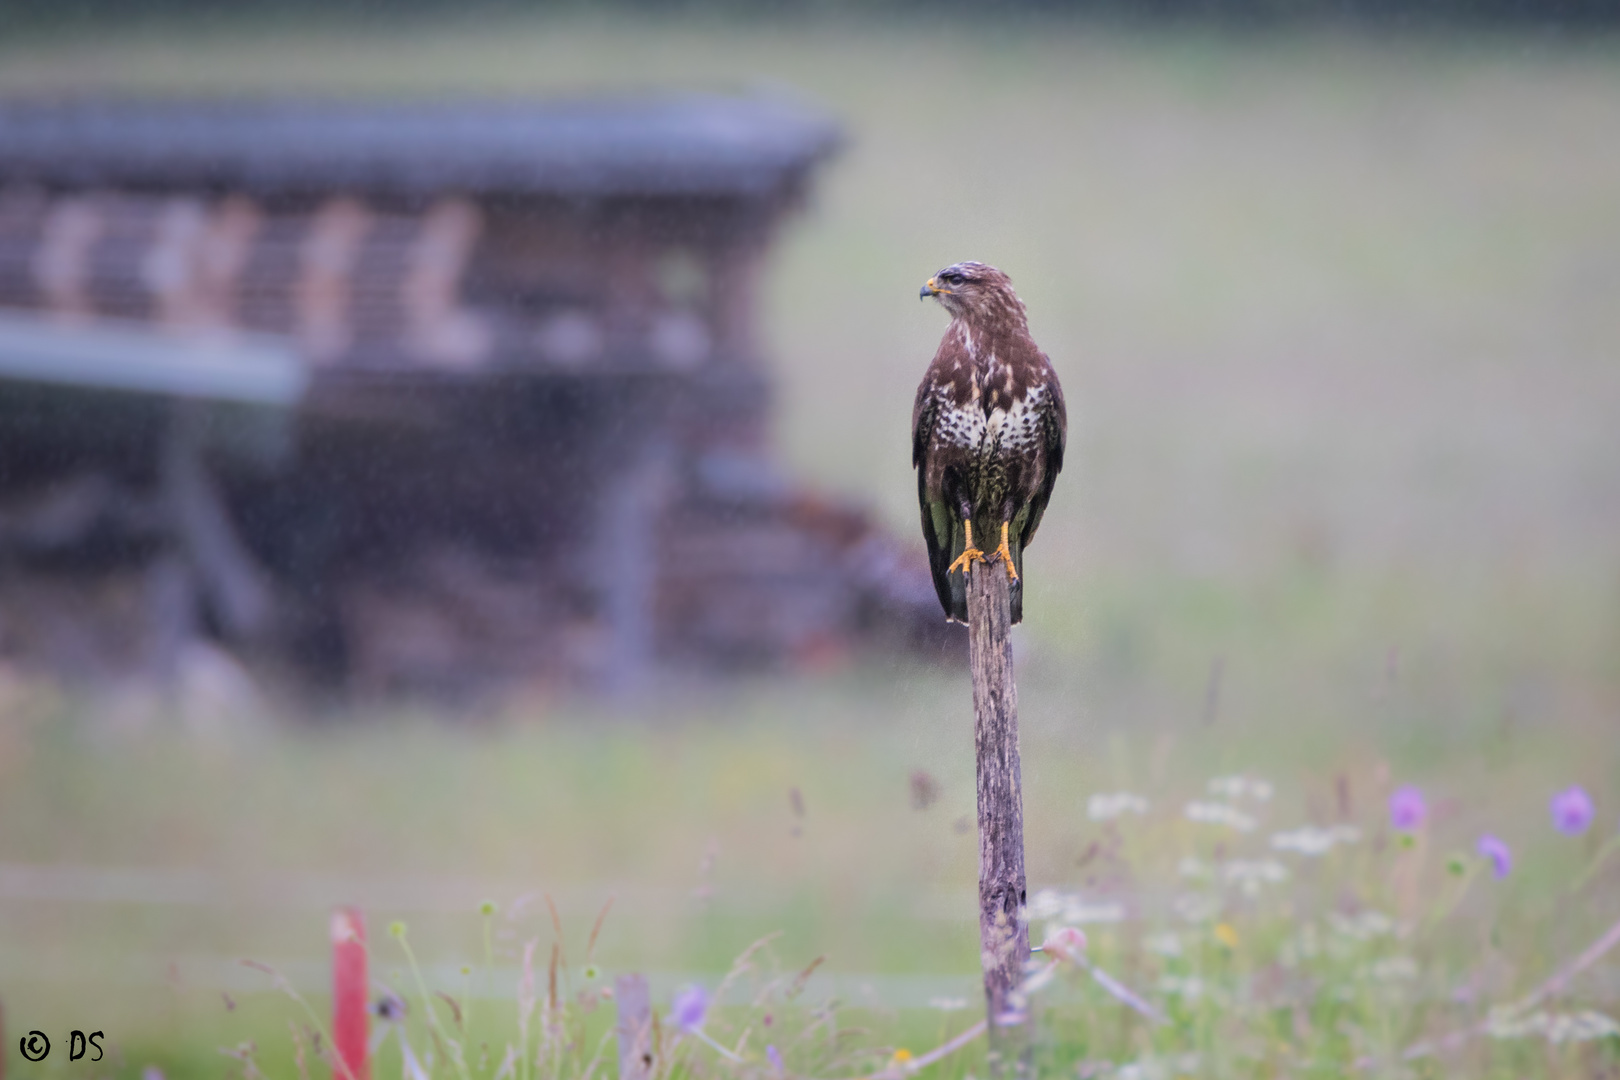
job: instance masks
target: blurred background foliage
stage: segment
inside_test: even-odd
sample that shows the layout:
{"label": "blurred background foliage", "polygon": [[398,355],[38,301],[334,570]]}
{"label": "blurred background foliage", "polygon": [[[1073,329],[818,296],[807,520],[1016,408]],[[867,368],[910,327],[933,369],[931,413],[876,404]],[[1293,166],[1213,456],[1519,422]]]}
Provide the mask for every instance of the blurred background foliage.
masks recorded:
{"label": "blurred background foliage", "polygon": [[920,0],[478,0],[454,4],[441,0],[250,0],[225,7],[212,0],[141,0],[137,5],[106,0],[8,0],[0,6],[0,17],[14,25],[67,26],[86,19],[183,18],[230,21],[246,15],[382,18],[408,16],[531,14],[617,14],[723,18],[729,20],[913,17],[989,20],[1035,16],[1100,18],[1144,25],[1185,21],[1263,26],[1346,21],[1409,29],[1415,26],[1490,25],[1545,27],[1581,27],[1613,23],[1620,11],[1614,0],[1175,0],[947,0],[925,3]]}

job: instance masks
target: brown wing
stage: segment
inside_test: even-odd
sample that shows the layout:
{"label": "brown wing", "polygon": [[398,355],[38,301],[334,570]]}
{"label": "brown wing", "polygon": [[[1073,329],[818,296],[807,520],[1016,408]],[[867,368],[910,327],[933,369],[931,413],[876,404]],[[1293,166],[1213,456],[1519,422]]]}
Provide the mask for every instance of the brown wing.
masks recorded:
{"label": "brown wing", "polygon": [[1043,433],[1043,465],[1040,482],[1030,496],[1027,515],[1022,533],[1022,546],[1027,546],[1031,541],[1039,525],[1049,501],[1056,478],[1062,467],[1065,453],[1067,424],[1066,407],[1060,383],[1045,354],[1040,354],[1045,375],[1044,384],[1045,392],[1040,410],[1040,420]]}
{"label": "brown wing", "polygon": [[932,460],[932,455],[942,450],[935,445],[934,429],[948,392],[935,382],[936,371],[932,366],[919,387],[913,414],[913,465],[917,472],[918,498],[922,531],[927,550],[932,580],[946,617],[965,623],[967,619],[965,579],[960,574],[953,578],[948,572],[949,565],[965,547],[965,530],[937,487],[943,472],[941,464]]}
{"label": "brown wing", "polygon": [[931,367],[920,384],[915,398],[912,420],[912,463],[915,468],[921,468],[932,434],[934,423],[938,415],[939,399],[933,378],[934,372]]}

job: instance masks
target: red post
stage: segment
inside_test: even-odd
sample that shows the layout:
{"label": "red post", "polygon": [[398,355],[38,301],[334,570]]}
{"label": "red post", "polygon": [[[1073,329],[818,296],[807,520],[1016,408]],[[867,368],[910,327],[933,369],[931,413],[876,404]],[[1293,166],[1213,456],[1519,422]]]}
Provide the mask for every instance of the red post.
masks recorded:
{"label": "red post", "polygon": [[368,966],[364,918],[359,908],[343,907],[334,910],[330,924],[332,945],[333,1001],[332,1033],[338,1066],[334,1071],[334,1080],[370,1080],[369,1057]]}

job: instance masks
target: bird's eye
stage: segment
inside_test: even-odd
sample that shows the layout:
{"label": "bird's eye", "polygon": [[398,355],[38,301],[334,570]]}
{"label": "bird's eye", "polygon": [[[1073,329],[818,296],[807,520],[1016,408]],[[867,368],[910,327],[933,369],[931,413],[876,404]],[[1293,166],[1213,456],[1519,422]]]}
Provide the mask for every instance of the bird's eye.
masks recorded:
{"label": "bird's eye", "polygon": [[953,285],[960,285],[964,280],[961,274],[953,272],[943,276],[943,280],[948,284]]}

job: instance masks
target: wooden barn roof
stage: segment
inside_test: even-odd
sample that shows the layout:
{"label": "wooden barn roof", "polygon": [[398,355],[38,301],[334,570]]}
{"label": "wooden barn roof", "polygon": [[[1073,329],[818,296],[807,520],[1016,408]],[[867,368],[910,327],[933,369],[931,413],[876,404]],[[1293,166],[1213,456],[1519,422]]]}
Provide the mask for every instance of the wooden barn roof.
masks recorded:
{"label": "wooden barn roof", "polygon": [[839,132],[829,118],[802,106],[768,99],[688,96],[649,99],[536,102],[371,103],[348,100],[109,100],[21,101],[0,104],[0,180],[60,186],[174,189],[208,187],[267,194],[342,190],[408,197],[453,190],[467,195],[768,197],[792,190],[809,167],[836,147]]}

